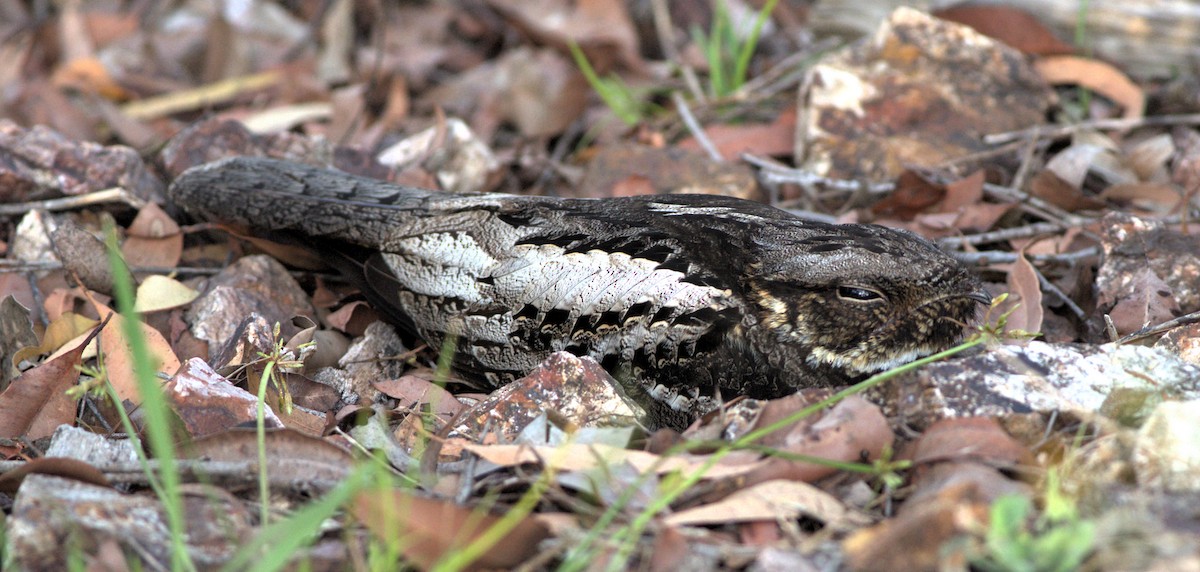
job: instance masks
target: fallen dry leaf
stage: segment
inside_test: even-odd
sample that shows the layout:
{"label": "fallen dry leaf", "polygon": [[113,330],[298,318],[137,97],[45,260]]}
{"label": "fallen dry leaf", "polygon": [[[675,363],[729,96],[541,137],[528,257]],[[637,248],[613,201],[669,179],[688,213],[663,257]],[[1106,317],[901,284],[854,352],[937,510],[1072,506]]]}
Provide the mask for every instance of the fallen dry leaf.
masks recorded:
{"label": "fallen dry leaf", "polygon": [[109,486],[108,479],[101,472],[91,465],[76,459],[60,457],[41,457],[26,461],[23,465],[13,470],[0,474],[0,491],[11,495],[16,494],[21,483],[27,476],[32,474],[53,475],[99,486]]}
{"label": "fallen dry leaf", "polygon": [[[823,459],[848,462],[859,462],[878,458],[886,448],[891,446],[895,437],[879,407],[856,395],[839,402],[821,415],[804,418],[765,437],[759,442],[763,445],[780,449],[789,453]],[[769,457],[762,464],[746,476],[745,485],[779,479],[784,479],[810,482],[836,472],[835,468],[822,464]],[[768,401],[756,423],[757,428],[769,426],[808,405],[809,401],[801,393],[791,396]]]}
{"label": "fallen dry leaf", "polygon": [[157,205],[149,202],[139,212],[126,231],[126,237],[121,247],[123,256],[127,264],[134,267],[155,267],[170,268],[179,264],[183,246],[183,235],[178,224]]}
{"label": "fallen dry leaf", "polygon": [[[120,398],[135,404],[142,403],[130,345],[125,333],[125,317],[114,312],[106,306],[97,302],[95,306],[98,313],[107,319],[112,316],[109,325],[102,329],[98,340],[99,350],[104,353],[105,364],[109,380]],[[159,332],[143,323],[138,323],[146,348],[155,367],[154,371],[172,375],[179,369],[180,363],[169,343]]]}
{"label": "fallen dry leaf", "polygon": [[[374,490],[361,493],[354,500],[352,513],[377,536],[391,543],[399,543],[405,558],[421,568],[428,569],[441,560],[477,540],[500,521],[499,517],[444,501],[420,497],[404,491],[392,489],[385,491]],[[531,516],[525,516],[509,529],[474,562],[469,565],[469,569],[510,568],[526,560],[535,554],[540,541],[548,537],[550,533],[543,524]]]}
{"label": "fallen dry leaf", "polygon": [[1082,86],[1095,91],[1122,106],[1125,119],[1136,119],[1142,117],[1145,106],[1145,93],[1123,73],[1109,64],[1097,60],[1073,56],[1049,56],[1035,60],[1034,65],[1039,74],[1049,83],[1053,85],[1069,84]]}
{"label": "fallen dry leaf", "polygon": [[135,298],[135,311],[142,313],[151,313],[184,306],[192,302],[199,296],[199,292],[186,286],[174,279],[159,275],[151,275],[144,278],[142,283],[138,285]]}
{"label": "fallen dry leaf", "polygon": [[1164,322],[1182,314],[1179,304],[1174,295],[1170,286],[1150,268],[1140,268],[1133,271],[1133,275],[1126,277],[1129,294],[1118,299],[1116,304],[1108,313],[1112,320],[1114,326],[1119,334],[1128,334],[1147,326]]}
{"label": "fallen dry leaf", "polygon": [[1049,168],[1035,173],[1030,181],[1030,194],[1044,200],[1069,212],[1099,209],[1105,206],[1104,202],[1083,192],[1080,188],[1066,181]]}
{"label": "fallen dry leaf", "polygon": [[676,471],[686,476],[702,470],[705,479],[715,479],[745,475],[764,465],[757,454],[731,454],[715,465],[706,468],[707,456],[674,455],[666,457],[650,453],[625,449],[602,444],[567,444],[554,447],[548,446],[531,447],[526,445],[481,445],[467,442],[461,444],[462,448],[491,462],[504,466],[515,466],[525,464],[542,464],[557,471],[583,471],[614,464],[627,463],[643,473],[652,471],[659,475]]}
{"label": "fallen dry leaf", "polygon": [[99,322],[71,312],[61,315],[48,325],[43,335],[42,340],[39,345],[22,348],[15,353],[13,359],[15,364],[23,360],[32,360],[40,355],[57,352],[61,348],[72,340],[79,338],[92,330]]}
{"label": "fallen dry leaf", "polygon": [[[788,156],[793,150],[796,126],[796,112],[793,106],[777,115],[775,120],[769,124],[757,123],[749,124],[727,123],[704,125],[704,133],[713,144],[721,156],[727,160],[737,160],[741,155],[746,153],[762,156]],[[677,147],[690,151],[699,152],[704,151],[694,137],[690,137],[678,143]]]}
{"label": "fallen dry leaf", "polygon": [[933,11],[932,16],[966,25],[983,34],[1001,41],[1029,55],[1057,55],[1074,53],[1074,49],[1071,45],[1059,40],[1057,36],[1039,21],[1037,17],[1017,7],[981,5],[956,5]]}
{"label": "fallen dry leaf", "polygon": [[716,502],[679,511],[665,516],[663,522],[669,525],[721,525],[732,522],[777,521],[794,520],[802,516],[812,518],[823,523],[837,523],[844,526],[854,523],[861,525],[870,521],[851,511],[835,497],[807,483],[790,480],[772,480],[758,483],[740,490]]}
{"label": "fallen dry leaf", "polygon": [[11,439],[22,437],[37,439],[51,435],[58,426],[64,424],[74,424],[76,403],[64,393],[76,384],[80,375],[78,369],[84,349],[95,335],[94,331],[69,351],[21,374],[0,395],[0,437]]}
{"label": "fallen dry leaf", "polygon": [[983,417],[944,419],[927,428],[917,440],[910,445],[911,454],[902,455],[919,465],[950,461],[978,461],[997,468],[1012,469],[1020,465],[1031,465],[1035,462],[1029,449],[1014,439],[994,419]]}
{"label": "fallen dry leaf", "polygon": [[1010,314],[1006,323],[1005,332],[1012,332],[1020,331],[1029,332],[1039,332],[1042,326],[1043,314],[1042,289],[1036,271],[1022,252],[1013,265],[1007,277],[1007,284],[1012,297],[1006,301],[1006,305],[1011,308],[1013,304],[1019,304],[1015,311]]}

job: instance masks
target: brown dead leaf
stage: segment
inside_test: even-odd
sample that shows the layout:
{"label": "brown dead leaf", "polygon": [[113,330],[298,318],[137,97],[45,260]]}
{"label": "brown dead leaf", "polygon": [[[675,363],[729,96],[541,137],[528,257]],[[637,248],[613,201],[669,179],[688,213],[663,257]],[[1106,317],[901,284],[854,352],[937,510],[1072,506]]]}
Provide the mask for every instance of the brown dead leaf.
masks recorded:
{"label": "brown dead leaf", "polygon": [[852,512],[834,496],[806,483],[792,480],[771,480],[758,483],[740,490],[716,502],[682,510],[666,516],[663,520],[665,524],[677,526],[692,525],[721,525],[732,522],[777,521],[789,521],[805,516],[824,523],[836,523],[847,525],[851,523],[866,524],[869,520]]}
{"label": "brown dead leaf", "polygon": [[1146,326],[1167,321],[1182,314],[1181,308],[1170,286],[1150,268],[1143,267],[1135,270],[1133,275],[1125,278],[1127,296],[1119,297],[1116,304],[1108,313],[1118,334],[1127,334],[1138,330]]}
{"label": "brown dead leaf", "polygon": [[937,209],[942,212],[956,212],[979,203],[984,199],[983,188],[986,181],[986,174],[983,169],[979,169],[966,176],[950,182],[945,185],[945,195]]}
{"label": "brown dead leaf", "polygon": [[940,202],[946,195],[946,186],[934,183],[913,170],[906,170],[897,177],[894,190],[882,200],[872,205],[871,212],[878,217],[895,218],[905,221],[911,221],[914,217]]}
{"label": "brown dead leaf", "polygon": [[[810,416],[765,437],[760,443],[792,453],[818,458],[853,462],[878,458],[886,448],[892,445],[895,437],[880,409],[860,397],[851,397],[840,402],[819,417]],[[746,477],[745,485],[779,479],[784,479],[810,482],[837,471],[829,466],[777,458],[767,458],[764,466],[756,469]],[[794,413],[810,403],[801,394],[768,401],[756,423],[755,428],[768,426]]]}
{"label": "brown dead leaf", "polygon": [[1042,326],[1043,314],[1042,294],[1041,287],[1036,271],[1022,251],[1008,275],[1007,280],[1008,289],[1012,296],[1006,303],[1011,308],[1011,304],[1018,303],[1021,305],[1008,317],[1005,332],[1021,331],[1028,332],[1038,332]]}
{"label": "brown dead leaf", "polygon": [[70,479],[99,486],[110,486],[108,481],[104,474],[88,463],[73,458],[53,457],[42,457],[28,460],[21,466],[13,470],[0,474],[0,492],[15,495],[21,483],[27,476],[32,474],[51,475]]}
{"label": "brown dead leaf", "polygon": [[[461,444],[462,448],[491,462],[503,466],[516,466],[526,464],[544,464],[557,470],[583,471],[614,464],[627,463],[642,473],[653,471],[660,475],[677,471],[686,476],[704,468],[708,456],[698,455],[673,455],[665,457],[650,453],[625,449],[602,444],[567,444],[554,447],[549,446],[505,445],[482,445],[451,439]],[[717,479],[744,475],[764,466],[757,454],[735,454],[726,455],[717,465],[705,469],[704,475],[705,479]]]}
{"label": "brown dead leaf", "polygon": [[1179,188],[1169,183],[1139,182],[1112,185],[1101,192],[1100,197],[1133,212],[1135,215],[1165,216],[1175,212],[1182,206],[1185,200]]}
{"label": "brown dead leaf", "polygon": [[860,529],[842,542],[842,548],[846,556],[846,565],[851,571],[901,570],[938,570],[945,559],[952,556],[947,551],[951,539],[982,528],[987,521],[988,506],[974,496],[977,491],[973,487],[963,486],[947,490],[933,501],[920,504],[894,518],[884,520],[872,527]]}
{"label": "brown dead leaf", "polygon": [[600,148],[589,161],[579,186],[571,192],[580,197],[601,197],[616,196],[617,189],[627,193],[632,189],[642,190],[649,189],[658,194],[691,193],[723,195],[751,199],[758,198],[758,186],[753,174],[745,165],[714,162],[704,154],[685,151],[677,148],[657,148],[639,145],[613,145]]}
{"label": "brown dead leaf", "polygon": [[994,419],[983,417],[945,419],[937,422],[925,430],[921,437],[910,446],[911,453],[903,456],[920,465],[951,461],[978,461],[997,468],[1012,469],[1020,465],[1031,465],[1035,462],[1029,449],[1014,439]]}
{"label": "brown dead leaf", "polygon": [[975,5],[957,5],[933,11],[932,16],[966,25],[983,34],[1001,41],[1029,55],[1055,55],[1070,54],[1074,52],[1074,48],[1060,40],[1033,15],[1019,8],[1008,6]]}
{"label": "brown dead leaf", "polygon": [[139,211],[127,230],[127,236],[121,248],[125,260],[130,266],[157,267],[172,268],[179,264],[183,246],[183,236],[177,223],[166,214],[160,207],[153,203],[149,203]]}
{"label": "brown dead leaf", "polygon": [[[356,518],[362,522],[377,536],[390,542],[401,541],[405,558],[420,568],[428,569],[448,555],[478,540],[480,536],[499,523],[499,517],[444,501],[420,497],[404,491],[394,489],[389,491],[372,490],[359,494],[355,499],[352,511]],[[470,565],[470,569],[511,568],[527,560],[535,554],[539,543],[550,535],[543,524],[528,515],[519,521]]]}
{"label": "brown dead leaf", "polygon": [[97,325],[96,321],[74,313],[68,312],[60,316],[50,323],[43,335],[42,340],[38,345],[22,348],[16,352],[13,358],[15,364],[23,360],[32,360],[40,355],[56,352],[66,344],[90,331]]}
{"label": "brown dead leaf", "polygon": [[497,62],[499,77],[506,80],[499,86],[493,79],[491,89],[499,97],[496,103],[500,117],[514,123],[520,132],[528,137],[547,137],[560,134],[582,115],[586,107],[589,88],[585,79],[572,62],[559,52],[520,48],[510,51]]}
{"label": "brown dead leaf", "polygon": [[[785,156],[794,153],[796,122],[797,113],[794,107],[790,107],[777,116],[774,122],[767,124],[715,124],[704,126],[704,132],[723,158],[733,160],[746,153],[764,156]],[[678,143],[677,148],[698,152],[704,151],[694,137],[690,137]]]}
{"label": "brown dead leaf", "polygon": [[431,413],[448,422],[467,407],[459,401],[449,392],[439,385],[415,375],[406,375],[401,378],[372,382],[372,386],[381,392],[399,401],[397,409],[404,409],[417,408],[427,403]]}
{"label": "brown dead leaf", "polygon": [[[98,313],[106,318],[111,315],[111,323],[100,332],[99,346],[105,357],[105,363],[109,379],[120,398],[135,404],[141,403],[140,395],[130,346],[125,334],[125,317],[114,312],[106,306],[97,302],[95,306]],[[170,345],[161,333],[143,323],[136,324],[143,336],[146,348],[155,364],[155,371],[173,375],[181,365]]]}
{"label": "brown dead leaf", "polygon": [[32,286],[28,277],[19,273],[12,272],[0,274],[0,299],[5,299],[11,296],[18,303],[25,308],[31,309],[35,308],[37,302],[34,296]]}
{"label": "brown dead leaf", "polygon": [[1172,130],[1173,145],[1177,150],[1171,174],[1171,181],[1179,185],[1185,194],[1193,198],[1200,189],[1200,134],[1188,127],[1180,126]]}
{"label": "brown dead leaf", "polygon": [[[325,323],[330,327],[341,331],[353,337],[362,336],[367,326],[379,319],[378,315],[365,301],[355,301],[343,306],[325,317]],[[318,303],[314,294],[314,305],[321,307]]]}
{"label": "brown dead leaf", "polygon": [[[49,292],[43,304],[48,319],[52,321],[57,319],[65,313],[72,312],[80,314],[90,318],[97,318],[94,308],[92,308],[83,288],[79,287],[70,288],[66,287],[62,273],[49,275],[50,279],[57,276],[58,280],[50,280],[56,285],[49,288]],[[111,298],[92,291],[90,296],[106,303]],[[48,285],[46,280],[39,281],[39,287],[44,289]]]}
{"label": "brown dead leaf", "polygon": [[83,351],[94,336],[94,332],[69,351],[23,373],[10,384],[0,395],[0,437],[14,439],[20,437],[36,439],[51,435],[60,424],[74,424],[76,404],[74,400],[66,396],[65,392],[76,384],[80,375],[76,367],[80,364]]}
{"label": "brown dead leaf", "polygon": [[655,536],[650,558],[650,572],[674,572],[681,566],[687,563],[687,558],[691,551],[686,538],[677,527],[666,526],[660,529],[659,533]]}
{"label": "brown dead leaf", "polygon": [[1099,209],[1105,206],[1105,202],[1083,192],[1080,188],[1073,185],[1064,180],[1053,171],[1046,169],[1038,172],[1030,180],[1030,194],[1070,212]]}
{"label": "brown dead leaf", "polygon": [[[60,219],[57,226],[50,235],[54,250],[70,274],[89,289],[108,295],[113,293],[114,268],[109,264],[106,247],[98,238],[70,219]],[[135,282],[126,265],[119,263],[115,271],[125,275],[130,284]]]}
{"label": "brown dead leaf", "polygon": [[1096,60],[1073,56],[1050,56],[1037,59],[1034,63],[1036,69],[1049,84],[1056,85],[1070,84],[1082,86],[1091,89],[1122,106],[1124,110],[1123,117],[1130,119],[1142,118],[1145,106],[1145,93],[1122,72],[1109,64]]}
{"label": "brown dead leaf", "polygon": [[61,89],[68,88],[88,93],[93,93],[112,101],[127,101],[132,95],[120,85],[111,75],[105,66],[98,58],[92,57],[73,59],[55,70],[51,81],[54,86]]}
{"label": "brown dead leaf", "polygon": [[1161,133],[1156,135],[1133,141],[1123,146],[1126,163],[1134,172],[1137,176],[1139,181],[1165,181],[1168,177],[1168,163],[1177,153],[1174,142],[1170,134]]}
{"label": "brown dead leaf", "polygon": [[24,358],[22,354],[29,347],[38,345],[37,335],[34,331],[29,309],[16,300],[12,295],[0,296],[0,393],[7,387],[9,382],[20,374],[19,366]]}

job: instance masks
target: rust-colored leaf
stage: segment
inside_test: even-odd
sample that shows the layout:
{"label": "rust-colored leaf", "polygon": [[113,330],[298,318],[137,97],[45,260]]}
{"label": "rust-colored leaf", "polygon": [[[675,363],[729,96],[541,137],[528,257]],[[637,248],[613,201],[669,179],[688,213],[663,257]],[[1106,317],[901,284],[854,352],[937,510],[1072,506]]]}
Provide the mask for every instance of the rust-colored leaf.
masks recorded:
{"label": "rust-colored leaf", "polygon": [[325,323],[331,327],[341,331],[353,337],[362,336],[367,326],[379,319],[378,314],[364,301],[355,301],[341,307],[336,311],[325,317]]}
{"label": "rust-colored leaf", "polygon": [[1021,9],[1009,6],[969,5],[957,5],[931,12],[936,17],[966,25],[981,33],[1001,41],[1027,54],[1034,55],[1057,55],[1074,53],[1073,47],[1061,41],[1033,15]]}
{"label": "rust-colored leaf", "polygon": [[[425,498],[400,490],[376,491],[360,493],[354,501],[353,514],[377,536],[400,544],[405,557],[420,568],[427,569],[446,556],[474,542],[486,531],[498,523],[501,518],[446,501]],[[536,553],[538,543],[549,536],[549,532],[542,523],[531,517],[524,517],[471,565],[473,569],[511,568],[527,560]]]}
{"label": "rust-colored leaf", "polygon": [[64,393],[78,381],[79,373],[76,368],[80,363],[83,351],[94,336],[95,331],[73,349],[57,357],[23,373],[11,383],[7,389],[0,394],[0,437],[8,438],[27,437],[33,439],[50,436],[60,424],[74,424],[76,403]]}
{"label": "rust-colored leaf", "polygon": [[1145,105],[1145,93],[1130,78],[1112,65],[1096,60],[1073,56],[1051,56],[1038,59],[1034,64],[1036,69],[1049,84],[1056,85],[1079,85],[1095,91],[1122,106],[1124,110],[1123,116],[1128,119],[1142,118]]}
{"label": "rust-colored leaf", "polygon": [[1032,195],[1070,212],[1098,209],[1105,206],[1104,202],[1086,194],[1079,188],[1064,180],[1051,170],[1047,169],[1038,172],[1030,179],[1030,191]]}
{"label": "rust-colored leaf", "polygon": [[1020,255],[1008,275],[1007,282],[1010,293],[1014,295],[1008,302],[1021,304],[1008,318],[1006,325],[1006,331],[1013,332],[1018,330],[1028,332],[1038,332],[1042,326],[1043,314],[1042,295],[1041,286],[1036,272],[1032,265],[1024,255]]}
{"label": "rust-colored leaf", "polygon": [[127,237],[121,247],[122,253],[127,263],[134,267],[173,267],[179,264],[183,246],[183,236],[177,223],[166,214],[160,207],[152,202],[141,209],[127,230]]}
{"label": "rust-colored leaf", "polygon": [[897,178],[894,191],[882,200],[873,205],[871,210],[876,216],[896,218],[906,221],[912,220],[917,214],[921,213],[940,202],[946,194],[946,188],[929,180],[918,173],[907,169]]}
{"label": "rust-colored leaf", "polygon": [[108,480],[101,472],[91,465],[77,459],[58,457],[42,457],[27,461],[24,465],[0,475],[0,492],[15,494],[25,477],[32,474],[38,474],[58,476],[100,486],[109,486]]}
{"label": "rust-colored leaf", "polygon": [[[771,124],[713,124],[704,127],[704,132],[724,159],[735,160],[745,153],[763,156],[786,156],[794,152],[796,123],[796,112],[794,108],[789,108],[778,115]],[[703,151],[700,145],[693,136],[678,143],[679,148],[697,152]]]}
{"label": "rust-colored leaf", "polygon": [[[101,316],[112,316],[111,323],[101,331],[99,339],[100,349],[104,354],[109,379],[120,398],[136,404],[141,402],[130,344],[124,332],[126,318],[97,302],[96,309]],[[139,327],[146,343],[146,348],[156,366],[156,371],[172,375],[180,368],[180,362],[167,340],[157,330],[139,322]]]}
{"label": "rust-colored leaf", "polygon": [[[876,458],[893,443],[895,436],[879,408],[859,397],[851,397],[840,402],[820,416],[810,416],[764,438],[761,444],[779,448],[788,452],[817,458],[853,462]],[[834,473],[836,469],[826,465],[776,458],[769,458],[745,478],[744,485],[780,479],[812,481]],[[764,427],[793,414],[810,403],[800,394],[768,401],[755,427]]]}
{"label": "rust-colored leaf", "polygon": [[1011,469],[1019,465],[1033,464],[1033,457],[1028,448],[1015,440],[994,419],[982,417],[944,419],[929,427],[911,447],[911,454],[905,456],[917,464],[928,464],[940,462],[969,460],[983,462],[998,468]]}

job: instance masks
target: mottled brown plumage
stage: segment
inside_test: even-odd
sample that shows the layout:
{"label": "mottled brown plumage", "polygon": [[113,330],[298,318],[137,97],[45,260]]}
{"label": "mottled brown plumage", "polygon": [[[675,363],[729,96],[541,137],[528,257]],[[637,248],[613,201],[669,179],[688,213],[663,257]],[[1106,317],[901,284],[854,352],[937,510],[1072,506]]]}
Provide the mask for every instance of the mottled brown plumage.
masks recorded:
{"label": "mottled brown plumage", "polygon": [[521,376],[555,350],[595,357],[652,411],[651,423],[678,426],[718,405],[719,396],[779,397],[804,387],[840,385],[955,344],[986,299],[976,278],[957,261],[917,235],[870,225],[833,225],[804,220],[763,204],[723,197],[682,195],[595,199],[566,199],[501,195],[455,195],[392,185],[336,172],[266,159],[235,158],[191,169],[175,181],[169,194],[177,204],[202,219],[242,225],[263,236],[299,243],[315,250],[355,282],[404,334],[439,348],[448,333],[457,337],[453,363],[459,373],[494,387]]}

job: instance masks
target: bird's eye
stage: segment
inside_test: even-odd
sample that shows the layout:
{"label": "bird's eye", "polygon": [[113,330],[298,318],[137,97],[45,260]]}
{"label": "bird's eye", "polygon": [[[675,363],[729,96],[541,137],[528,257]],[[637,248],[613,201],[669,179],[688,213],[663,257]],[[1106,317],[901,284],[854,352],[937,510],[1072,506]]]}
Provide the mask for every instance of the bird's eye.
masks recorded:
{"label": "bird's eye", "polygon": [[837,292],[839,297],[843,299],[857,301],[870,301],[882,299],[883,295],[877,291],[861,287],[853,286],[840,286]]}

